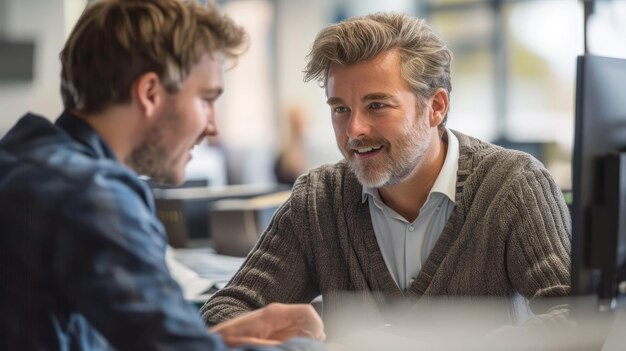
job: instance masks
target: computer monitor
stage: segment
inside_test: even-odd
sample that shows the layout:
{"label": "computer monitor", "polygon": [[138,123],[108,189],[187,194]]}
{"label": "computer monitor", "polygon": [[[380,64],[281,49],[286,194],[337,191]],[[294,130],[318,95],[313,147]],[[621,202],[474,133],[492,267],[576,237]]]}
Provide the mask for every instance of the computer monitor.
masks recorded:
{"label": "computer monitor", "polygon": [[[0,84],[22,82],[31,82],[33,79],[33,72],[35,49],[35,43],[27,41],[7,41],[0,36]],[[2,17],[0,14],[0,21]],[[2,6],[0,6],[1,11]]]}
{"label": "computer monitor", "polygon": [[614,303],[626,288],[626,267],[626,129],[626,60],[588,55],[578,56],[577,67],[575,118],[575,133],[573,163],[573,202],[571,208],[573,229],[572,252],[572,295],[596,295],[601,301]]}

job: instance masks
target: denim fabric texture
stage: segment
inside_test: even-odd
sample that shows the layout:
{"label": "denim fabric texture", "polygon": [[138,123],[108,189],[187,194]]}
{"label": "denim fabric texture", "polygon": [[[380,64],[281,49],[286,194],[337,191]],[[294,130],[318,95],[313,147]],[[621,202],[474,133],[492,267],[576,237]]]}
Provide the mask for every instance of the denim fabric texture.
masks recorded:
{"label": "denim fabric texture", "polygon": [[[155,205],[150,189],[133,171],[120,163],[98,133],[81,119],[65,111],[54,124],[41,116],[26,114],[0,141],[0,350],[227,350],[219,336],[209,334],[194,307],[184,300],[181,289],[171,276],[165,264],[166,235],[163,227],[155,215]],[[318,349],[321,344],[296,341],[279,347],[279,349]]]}

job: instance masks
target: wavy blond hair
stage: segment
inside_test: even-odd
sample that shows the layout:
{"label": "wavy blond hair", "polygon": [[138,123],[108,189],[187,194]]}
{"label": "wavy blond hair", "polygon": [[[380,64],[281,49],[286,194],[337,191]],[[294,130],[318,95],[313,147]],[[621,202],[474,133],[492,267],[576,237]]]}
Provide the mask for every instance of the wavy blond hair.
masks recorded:
{"label": "wavy blond hair", "polygon": [[169,92],[174,94],[203,55],[221,52],[227,59],[234,60],[246,49],[247,37],[245,31],[225,15],[220,14],[216,6],[210,3],[204,7],[195,1],[165,0],[97,0],[86,8],[71,33],[60,55],[62,66],[61,94],[66,109],[73,109],[87,114],[98,112],[113,104],[121,104],[130,101],[130,90],[133,83],[140,75],[149,72],[156,72]]}

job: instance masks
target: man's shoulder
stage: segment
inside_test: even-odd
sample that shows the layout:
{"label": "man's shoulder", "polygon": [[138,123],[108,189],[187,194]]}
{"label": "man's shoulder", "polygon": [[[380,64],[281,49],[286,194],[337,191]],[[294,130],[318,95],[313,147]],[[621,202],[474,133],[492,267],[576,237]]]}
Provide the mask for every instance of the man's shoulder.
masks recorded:
{"label": "man's shoulder", "polygon": [[299,178],[296,184],[301,186],[306,184],[306,187],[321,188],[331,188],[333,189],[338,186],[355,182],[358,182],[355,177],[348,164],[345,160],[342,160],[334,163],[323,164],[313,168]]}
{"label": "man's shoulder", "polygon": [[453,130],[459,141],[459,159],[460,169],[469,168],[467,171],[471,171],[480,168],[489,168],[498,169],[506,173],[519,171],[538,170],[545,168],[540,162],[530,154],[521,151],[505,148]]}
{"label": "man's shoulder", "polygon": [[[457,191],[467,201],[471,200],[475,204],[481,204],[486,205],[506,199],[514,192],[520,191],[525,192],[537,187],[544,187],[549,184],[555,186],[555,182],[549,173],[539,161],[529,154],[516,150],[508,149],[455,132],[459,140],[460,151],[459,160]],[[477,202],[473,200],[481,199]]]}
{"label": "man's shoulder", "polygon": [[360,199],[362,188],[356,177],[345,160],[342,160],[335,163],[324,164],[312,169],[305,174],[298,178],[293,188],[293,194],[297,197],[315,198],[317,203],[323,203],[332,199],[341,198],[342,202],[352,198]]}
{"label": "man's shoulder", "polygon": [[43,226],[47,229],[33,235],[46,237],[75,224],[79,226],[89,225],[99,228],[110,228],[105,232],[93,231],[94,235],[116,235],[131,227],[159,227],[153,215],[154,203],[148,186],[129,172],[124,170],[108,161],[94,160],[89,161],[85,156],[58,150],[49,149],[49,161],[36,158],[18,158],[11,162],[5,162],[0,154],[0,221],[4,225],[9,222],[14,231],[31,230],[28,223],[33,216],[39,221],[38,228]]}
{"label": "man's shoulder", "polygon": [[59,160],[51,155],[56,155],[62,150],[79,150],[81,146],[68,135],[46,118],[30,113],[28,113],[20,118],[17,122],[6,134],[0,141],[0,154],[3,158],[2,162],[9,162],[6,160],[12,160],[15,162],[20,162],[28,160],[32,162],[50,163]]}
{"label": "man's shoulder", "polygon": [[65,198],[69,201],[75,196],[84,196],[90,191],[114,186],[119,188],[120,183],[125,184],[128,189],[142,186],[134,174],[114,160],[98,157],[87,147],[69,136],[50,122],[39,116],[27,115],[20,120],[0,142],[0,192],[5,193],[9,192],[42,196]]}
{"label": "man's shoulder", "polygon": [[351,172],[348,164],[346,160],[342,160],[332,163],[328,163],[320,165],[312,169],[307,174],[312,175],[319,177],[331,178],[334,177],[343,177],[347,173]]}

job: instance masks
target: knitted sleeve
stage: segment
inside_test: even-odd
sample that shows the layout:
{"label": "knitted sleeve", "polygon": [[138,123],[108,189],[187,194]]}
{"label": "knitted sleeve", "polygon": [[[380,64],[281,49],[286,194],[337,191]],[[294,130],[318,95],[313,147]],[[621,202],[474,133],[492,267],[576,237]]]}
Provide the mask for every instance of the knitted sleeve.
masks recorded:
{"label": "knitted sleeve", "polygon": [[571,223],[570,216],[560,189],[545,169],[535,161],[531,161],[527,167],[523,167],[521,171],[510,184],[510,188],[501,208],[502,223],[510,234],[507,239],[506,254],[506,263],[508,276],[514,289],[528,298],[565,296],[569,295],[570,281]]}
{"label": "knitted sleeve", "polygon": [[277,210],[270,224],[250,253],[242,266],[226,287],[215,294],[201,309],[201,314],[207,325],[211,326],[246,312],[260,308],[273,302],[288,303],[308,303],[319,294],[317,286],[311,276],[300,237],[302,234],[295,223],[303,223],[302,214],[294,213],[292,203],[296,199],[295,192],[302,191],[303,183],[302,179],[295,185],[291,198]]}

